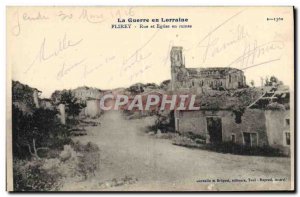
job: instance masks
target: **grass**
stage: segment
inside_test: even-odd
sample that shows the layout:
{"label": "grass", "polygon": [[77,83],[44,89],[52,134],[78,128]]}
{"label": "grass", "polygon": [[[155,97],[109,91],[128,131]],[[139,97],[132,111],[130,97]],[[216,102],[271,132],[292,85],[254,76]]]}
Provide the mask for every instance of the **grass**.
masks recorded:
{"label": "grass", "polygon": [[241,145],[230,142],[215,143],[215,144],[210,143],[206,144],[202,137],[198,138],[194,135],[190,136],[191,135],[177,135],[173,140],[173,144],[175,145],[187,147],[192,148],[196,148],[204,150],[214,151],[215,152],[227,154],[244,155],[263,156],[276,157],[281,156],[285,156],[279,149],[273,148],[269,146],[257,147],[253,147]]}
{"label": "grass", "polygon": [[257,147],[253,147],[242,145],[237,144],[230,142],[221,142],[223,143],[215,144],[207,144],[205,147],[205,149],[221,153],[227,153],[239,155],[267,156],[271,157],[280,156],[284,156],[282,152],[279,149],[273,148],[269,146]]}

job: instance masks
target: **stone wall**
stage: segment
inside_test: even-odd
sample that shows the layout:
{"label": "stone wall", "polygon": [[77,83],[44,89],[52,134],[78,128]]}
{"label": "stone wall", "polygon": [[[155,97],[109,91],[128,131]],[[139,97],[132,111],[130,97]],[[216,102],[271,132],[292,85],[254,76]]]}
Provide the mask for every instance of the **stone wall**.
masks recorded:
{"label": "stone wall", "polygon": [[250,109],[245,111],[241,118],[241,123],[236,122],[236,116],[233,112],[228,110],[216,111],[203,111],[205,110],[197,111],[177,111],[175,114],[176,130],[181,133],[192,132],[199,135],[204,136],[208,136],[207,125],[206,118],[213,116],[220,117],[222,121],[222,141],[226,142],[231,141],[233,135],[235,135],[235,139],[237,144],[243,144],[243,132],[257,133],[258,139],[258,146],[268,145],[268,139],[266,131],[266,120],[265,115],[263,110],[255,109]]}
{"label": "stone wall", "polygon": [[289,132],[290,134],[291,140],[293,139],[291,134],[295,132],[290,132],[290,110],[283,111],[267,110],[265,112],[267,131],[270,146],[279,148],[283,150],[287,153],[289,153],[290,147],[290,145],[286,144],[285,137],[285,132]]}

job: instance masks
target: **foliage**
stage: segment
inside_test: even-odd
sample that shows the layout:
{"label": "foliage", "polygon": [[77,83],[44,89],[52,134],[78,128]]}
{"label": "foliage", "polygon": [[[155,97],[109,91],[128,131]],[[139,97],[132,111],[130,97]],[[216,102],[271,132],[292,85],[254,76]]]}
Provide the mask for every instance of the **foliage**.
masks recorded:
{"label": "foliage", "polygon": [[134,94],[137,94],[145,92],[145,90],[149,89],[154,90],[160,89],[162,87],[154,83],[147,83],[145,84],[141,83],[137,83],[130,86],[130,87],[126,89],[128,91]]}
{"label": "foliage", "polygon": [[153,83],[147,83],[143,86],[146,88],[153,89],[158,89],[159,87],[157,84]]}
{"label": "foliage", "polygon": [[144,92],[144,85],[140,83],[136,83],[138,84],[135,84],[131,86],[128,88],[126,89],[132,93],[136,94]]}
{"label": "foliage", "polygon": [[274,86],[283,85],[283,82],[278,79],[277,77],[273,76],[271,76],[270,79],[267,77],[266,76],[265,82],[265,86],[271,86],[276,85]]}
{"label": "foliage", "polygon": [[270,156],[283,156],[279,149],[273,148],[269,146],[257,147],[253,147],[242,145],[237,144],[230,142],[221,142],[223,143],[215,144],[207,144],[207,146],[205,146],[205,149],[210,150],[217,152],[224,153],[228,153],[240,155],[251,155]]}
{"label": "foliage", "polygon": [[60,152],[59,157],[53,158],[47,158],[25,160],[15,159],[14,158],[13,171],[14,191],[57,191],[61,187],[64,180],[69,178],[81,180],[82,178],[87,179],[90,175],[95,175],[95,171],[98,170],[99,166],[100,158],[99,149],[97,145],[90,142],[86,144],[82,144],[78,142],[74,143],[72,141],[71,145],[65,145],[64,150]]}
{"label": "foliage", "polygon": [[60,103],[65,104],[66,108],[66,113],[74,118],[76,116],[78,116],[81,110],[81,109],[85,107],[85,104],[80,102],[72,93],[71,90],[67,90],[69,91],[65,91],[61,94]]}
{"label": "foliage", "polygon": [[169,90],[168,89],[171,83],[171,80],[163,80],[165,81],[161,82],[160,87],[161,88],[165,90]]}
{"label": "foliage", "polygon": [[173,139],[173,140],[172,144],[180,146],[188,147],[193,148],[200,148],[205,145],[205,140],[200,138],[198,138],[192,139],[190,136],[186,135],[179,135],[177,136]]}
{"label": "foliage", "polygon": [[163,133],[168,132],[174,132],[175,130],[174,125],[175,127],[175,123],[174,112],[173,110],[169,112],[168,111],[160,112],[157,113],[156,116],[155,124],[151,126],[148,126],[148,130],[151,131],[157,132],[158,129],[162,131]]}
{"label": "foliage", "polygon": [[48,170],[44,170],[42,167],[45,161],[41,160],[34,160],[30,161],[22,160],[14,160],[13,169],[13,171],[14,191],[47,191],[56,190],[59,188],[60,184],[59,180],[61,176],[57,170],[57,169]]}
{"label": "foliage", "polygon": [[271,102],[273,103],[268,104],[266,108],[268,110],[277,110],[282,111],[286,110],[285,106],[282,104],[275,102]]}
{"label": "foliage", "polygon": [[238,125],[239,124],[242,122],[242,117],[245,111],[245,107],[244,107],[238,106],[240,107],[233,107],[232,111],[235,115],[235,121]]}
{"label": "foliage", "polygon": [[46,109],[39,108],[34,111],[32,115],[23,113],[22,111],[17,108],[13,106],[12,113],[13,121],[12,119],[13,139],[13,152],[15,157],[22,158],[27,158],[31,156],[38,157],[38,151],[44,149],[48,149],[49,147],[53,147],[60,148],[65,143],[70,141],[68,129],[64,126],[60,124],[56,117],[57,111]]}
{"label": "foliage", "polygon": [[253,147],[242,145],[237,144],[230,142],[213,143],[206,144],[205,139],[201,137],[192,139],[192,137],[188,135],[177,135],[173,140],[173,144],[175,145],[193,148],[197,148],[227,154],[227,153],[239,155],[249,155],[270,156],[284,156],[282,152],[279,149],[273,148],[269,146],[257,147]]}
{"label": "foliage", "polygon": [[30,107],[33,108],[35,107],[33,99],[33,94],[34,90],[38,91],[37,89],[33,88],[29,87],[31,86],[25,85],[23,84],[18,81],[12,81],[12,100],[15,101],[21,101],[25,103]]}

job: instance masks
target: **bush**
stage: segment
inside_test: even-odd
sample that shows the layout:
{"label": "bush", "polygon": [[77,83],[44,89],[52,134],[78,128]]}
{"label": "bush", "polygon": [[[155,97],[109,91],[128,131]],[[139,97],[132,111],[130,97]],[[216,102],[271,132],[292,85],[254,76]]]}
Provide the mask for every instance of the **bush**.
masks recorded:
{"label": "bush", "polygon": [[205,142],[206,140],[206,136],[200,135],[201,134],[196,134],[192,132],[188,132],[183,135],[193,140],[199,140],[197,141],[201,140]]}
{"label": "bush", "polygon": [[65,145],[63,150],[57,158],[24,160],[14,159],[13,170],[14,191],[57,191],[62,186],[63,180],[67,178],[86,179],[90,176],[95,175],[95,171],[100,168],[99,167],[100,158],[99,149],[97,145],[90,142],[85,145],[78,142],[69,145]]}
{"label": "bush", "polygon": [[39,150],[45,150],[50,148],[61,149],[63,145],[71,141],[70,137],[70,133],[67,127],[61,124],[58,120],[56,115],[57,113],[56,111],[47,109],[36,109],[32,115],[24,113],[20,110],[13,106],[13,110],[12,115],[13,119],[12,122],[13,144],[13,156],[19,159],[29,159],[33,156],[38,157]]}
{"label": "bush", "polygon": [[196,140],[192,139],[189,137],[181,135],[179,135],[177,136],[173,139],[173,144],[176,145],[187,147],[194,148],[199,148],[203,147],[205,142],[203,144],[202,141],[198,141],[199,139],[198,137]]}
{"label": "bush", "polygon": [[147,128],[146,132],[149,132],[154,131],[156,134],[157,130],[159,130],[163,133],[171,132],[174,133],[175,131],[175,126],[174,128],[175,122],[174,115],[174,111],[169,111],[171,112],[166,112],[160,113],[162,112],[157,113],[156,116],[155,124],[150,126],[147,126]]}
{"label": "bush", "polygon": [[45,161],[43,160],[34,160],[30,161],[22,160],[14,160],[13,167],[13,173],[14,191],[51,191],[56,190],[60,187],[60,183],[59,181],[61,177],[58,171],[54,168],[50,170],[45,170],[41,167],[43,166]]}
{"label": "bush", "polygon": [[206,147],[206,149],[222,153],[228,153],[240,155],[249,155],[268,156],[283,156],[280,150],[278,149],[273,148],[269,146],[257,147],[253,147],[242,145],[237,144],[230,142],[221,142],[223,143],[215,144],[208,144]]}
{"label": "bush", "polygon": [[99,168],[100,156],[99,151],[100,151],[98,146],[95,144],[91,142],[89,142],[85,145],[80,143],[81,142],[77,142],[73,144],[73,146],[74,150],[79,153],[78,158],[78,172],[80,172],[84,177],[84,179],[87,179],[89,176],[94,175],[95,175],[95,171]]}

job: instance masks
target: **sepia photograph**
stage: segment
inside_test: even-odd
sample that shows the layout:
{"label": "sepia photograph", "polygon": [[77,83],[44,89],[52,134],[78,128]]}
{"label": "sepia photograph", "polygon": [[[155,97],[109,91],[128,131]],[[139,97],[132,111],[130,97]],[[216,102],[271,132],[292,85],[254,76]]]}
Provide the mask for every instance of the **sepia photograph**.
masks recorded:
{"label": "sepia photograph", "polygon": [[294,6],[223,7],[173,6],[121,6],[7,6],[6,14],[6,190],[12,192],[177,192],[256,191],[295,191],[295,111]]}

